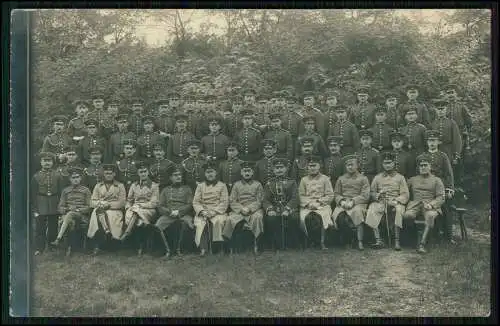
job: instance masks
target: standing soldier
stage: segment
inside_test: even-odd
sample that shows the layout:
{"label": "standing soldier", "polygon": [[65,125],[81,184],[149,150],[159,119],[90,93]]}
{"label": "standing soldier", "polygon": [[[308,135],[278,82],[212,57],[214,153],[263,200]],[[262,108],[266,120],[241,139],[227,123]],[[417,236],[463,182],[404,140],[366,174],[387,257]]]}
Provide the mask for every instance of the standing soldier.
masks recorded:
{"label": "standing soldier", "polygon": [[173,115],[172,109],[169,105],[167,99],[161,99],[153,103],[156,107],[157,119],[155,120],[156,128],[159,132],[160,136],[166,140],[167,142],[167,138],[173,135],[175,127],[175,119]]}
{"label": "standing soldier", "polygon": [[53,128],[53,133],[45,137],[42,147],[42,152],[50,152],[55,154],[57,159],[55,162],[59,164],[63,162],[65,158],[65,149],[72,143],[72,139],[66,134],[65,126],[67,119],[64,115],[55,115],[51,120]]}
{"label": "standing soldier", "polygon": [[230,140],[226,135],[221,133],[222,123],[222,119],[217,116],[213,116],[207,119],[209,130],[210,131],[208,135],[202,137],[201,142],[201,151],[205,156],[207,160],[212,160],[219,164],[225,157],[225,153],[226,147]]}
{"label": "standing soldier", "polygon": [[295,156],[295,160],[294,160],[291,173],[291,177],[295,179],[299,183],[302,178],[308,173],[308,158],[312,155],[313,151],[313,147],[314,139],[306,136],[299,139],[300,145],[300,154]]}
{"label": "standing soldier", "polygon": [[324,126],[323,128],[324,134],[320,135],[325,139],[328,138],[329,131],[334,128],[335,124],[338,121],[337,116],[336,109],[338,101],[338,95],[339,95],[338,91],[333,90],[329,90],[326,94],[326,101],[325,118],[323,121]]}
{"label": "standing soldier", "polygon": [[186,130],[191,133],[198,139],[202,137],[206,134],[208,130],[207,126],[204,121],[200,120],[198,116],[193,107],[189,106],[187,107],[186,107],[184,111],[186,115]]}
{"label": "standing soldier", "polygon": [[247,108],[254,108],[256,103],[256,93],[254,89],[250,88],[251,89],[247,89],[243,95],[243,106]]}
{"label": "standing soldier", "polygon": [[360,142],[358,131],[356,127],[352,122],[347,119],[347,108],[344,106],[337,106],[336,109],[337,121],[329,128],[328,132],[328,136],[338,136],[342,138],[341,144],[342,150],[343,155],[352,154],[358,150]]}
{"label": "standing soldier", "polygon": [[123,158],[116,162],[118,171],[117,176],[117,180],[124,184],[128,193],[128,191],[132,183],[137,179],[137,175],[136,156],[135,157],[136,149],[136,141],[132,139],[128,139],[123,142]]}
{"label": "standing soldier", "polygon": [[386,112],[387,117],[386,122],[395,130],[397,130],[404,125],[404,121],[401,116],[400,108],[398,105],[398,99],[396,93],[389,91],[386,95],[385,103],[387,110],[387,114]]}
{"label": "standing soldier", "polygon": [[154,159],[150,163],[150,175],[151,179],[159,185],[160,191],[167,186],[170,177],[171,169],[174,169],[175,163],[165,158],[165,147],[164,142],[160,140],[152,145]]}
{"label": "standing soldier", "polygon": [[129,127],[132,132],[136,135],[138,136],[144,133],[143,126],[144,103],[143,100],[138,98],[134,98],[131,103],[131,112],[128,119],[129,123]]}
{"label": "standing soldier", "polygon": [[197,185],[203,181],[204,171],[203,167],[206,161],[200,154],[201,145],[199,140],[193,139],[186,144],[188,153],[188,157],[183,160],[181,164],[185,172],[186,180],[186,184],[194,191]]}
{"label": "standing soldier", "polygon": [[174,134],[170,137],[167,149],[167,158],[177,164],[183,161],[187,156],[187,149],[186,144],[196,138],[193,134],[187,130],[187,115],[181,113],[176,115],[176,123],[175,130]]}
{"label": "standing soldier", "polygon": [[136,135],[132,132],[128,130],[128,116],[125,114],[120,114],[117,118],[118,131],[111,135],[109,140],[107,153],[105,156],[105,162],[115,162],[123,158],[124,154],[124,143],[130,140],[136,140]]}
{"label": "standing soldier", "polygon": [[162,142],[163,140],[159,134],[155,132],[154,127],[154,119],[151,115],[143,116],[143,134],[140,135],[137,140],[138,154],[139,159],[145,162],[149,165],[154,159],[153,150],[153,145],[156,143]]}
{"label": "standing soldier", "polygon": [[81,100],[77,100],[72,104],[75,106],[76,116],[68,122],[68,135],[73,141],[78,142],[82,140],[86,136],[85,123],[85,118],[89,110],[89,104],[85,101]]}
{"label": "standing soldier", "polygon": [[90,151],[96,147],[105,148],[106,144],[106,140],[103,137],[99,136],[99,131],[97,128],[98,124],[97,120],[90,118],[85,121],[86,131],[87,135],[79,143],[79,149],[78,153],[81,160],[83,164],[88,164],[90,160]]}
{"label": "standing soldier", "polygon": [[243,162],[238,156],[238,144],[233,141],[228,143],[226,147],[227,159],[221,162],[219,168],[219,173],[221,181],[226,184],[228,188],[228,192],[230,192],[232,188],[233,184],[241,178],[241,165]]}
{"label": "standing soldier", "polygon": [[265,130],[268,126],[269,125],[268,112],[268,105],[269,107],[268,101],[265,97],[261,95],[261,96],[257,103],[256,104],[256,109],[253,122],[255,127],[261,131],[261,132]]}
{"label": "standing soldier", "polygon": [[323,174],[329,176],[332,184],[334,186],[337,180],[343,173],[344,165],[341,152],[341,147],[342,137],[338,136],[330,136],[327,140],[329,151],[329,156],[324,159]]}
{"label": "standing soldier", "polygon": [[385,151],[390,149],[391,147],[390,139],[389,135],[393,130],[391,126],[386,122],[387,114],[387,110],[385,106],[380,105],[375,108],[375,124],[369,129],[373,135],[373,147],[379,151]]}
{"label": "standing soldier", "polygon": [[119,102],[115,99],[111,99],[107,105],[107,109],[102,122],[100,131],[104,139],[107,141],[110,139],[111,135],[117,131],[117,127],[116,122],[119,112]]}
{"label": "standing soldier", "polygon": [[98,128],[101,132],[102,130],[102,124],[105,119],[106,115],[104,108],[105,101],[104,100],[104,96],[102,93],[99,92],[95,93],[93,97],[92,102],[94,109],[87,114],[87,118],[92,118],[98,121]]}
{"label": "standing soldier", "polygon": [[402,110],[407,112],[411,107],[415,108],[417,115],[416,122],[422,124],[428,128],[430,121],[430,113],[425,104],[421,102],[417,101],[418,96],[419,92],[416,85],[411,84],[406,87],[406,94],[408,98],[407,103],[403,103]]}
{"label": "standing soldier", "polygon": [[397,131],[393,131],[390,136],[391,140],[392,150],[389,152],[393,154],[395,165],[395,170],[402,175],[407,179],[415,175],[416,169],[414,162],[415,158],[403,148],[404,143],[405,135]]}
{"label": "standing soldier", "polygon": [[[283,121],[282,127],[286,130],[290,132],[292,139],[292,144],[295,144],[299,135],[299,132],[303,129],[302,124],[303,115],[295,110],[296,100],[294,96],[290,95],[287,98],[287,102],[285,112],[282,118],[282,123]],[[292,146],[293,157],[299,153],[295,153],[295,146]]]}
{"label": "standing soldier", "polygon": [[326,156],[327,152],[326,146],[323,139],[319,133],[315,132],[316,119],[312,115],[308,115],[303,118],[304,131],[299,136],[296,143],[296,153],[300,152],[300,139],[304,137],[308,137],[313,139],[313,155],[318,155],[322,157],[322,158]]}
{"label": "standing soldier", "polygon": [[412,155],[414,159],[420,154],[426,150],[426,144],[425,137],[426,127],[422,124],[415,121],[418,119],[416,106],[410,106],[404,112],[404,116],[407,123],[406,125],[402,127],[401,132],[405,135],[407,140],[406,142],[408,150]]}
{"label": "standing soldier", "polygon": [[237,133],[237,131],[241,129],[242,125],[241,119],[238,117],[238,113],[234,109],[234,105],[228,104],[230,105],[225,106],[224,111],[224,120],[223,125],[224,123],[223,132],[224,134],[231,138]]}
{"label": "standing soldier", "polygon": [[40,152],[39,156],[42,169],[35,173],[31,180],[31,184],[30,188],[31,194],[30,198],[31,208],[34,220],[35,238],[35,255],[39,255],[44,251],[46,244],[54,241],[57,235],[58,227],[58,207],[59,197],[63,187],[61,176],[54,168],[56,158],[55,154],[48,152]]}
{"label": "standing soldier", "polygon": [[262,141],[264,157],[256,162],[255,169],[255,179],[259,181],[261,184],[265,185],[273,176],[273,167],[272,163],[275,157],[276,151],[276,142],[272,139],[266,139]]}
{"label": "standing soldier", "polygon": [[410,194],[410,198],[403,218],[414,221],[419,215],[423,215],[425,222],[425,228],[417,248],[418,253],[426,253],[425,246],[429,232],[434,226],[435,218],[442,212],[441,207],[445,200],[445,192],[443,183],[440,178],[431,173],[431,160],[428,154],[423,154],[417,158],[417,165],[419,170],[419,174],[411,178],[408,182],[408,186]]}
{"label": "standing soldier", "polygon": [[358,102],[352,108],[350,114],[349,120],[360,130],[369,128],[373,125],[374,121],[374,112],[375,108],[374,105],[368,102],[369,96],[369,88],[367,85],[363,85],[357,88],[357,98]]}
{"label": "standing soldier", "polygon": [[171,92],[168,96],[168,102],[169,106],[174,114],[182,113],[180,111],[180,98],[178,93],[176,92]]}
{"label": "standing soldier", "polygon": [[270,121],[271,123],[269,128],[265,128],[267,129],[264,135],[264,139],[273,139],[276,144],[277,149],[276,155],[282,157],[287,157],[290,161],[293,160],[293,150],[294,144],[292,138],[291,133],[281,127],[282,123],[281,113],[279,112],[269,114]]}
{"label": "standing soldier", "polygon": [[361,147],[356,153],[359,159],[359,169],[361,173],[367,177],[370,183],[373,179],[375,175],[381,171],[380,152],[371,146],[373,135],[370,130],[360,130],[360,136]]}
{"label": "standing soldier", "polygon": [[[304,106],[303,113],[304,116],[310,116],[314,117],[315,131],[322,137],[326,133],[324,129],[325,125],[324,126],[325,115],[319,109],[314,106],[315,102],[314,94],[310,91],[306,91],[303,95],[303,102]],[[306,132],[305,131],[305,125],[304,123],[303,129],[298,132],[302,133]]]}
{"label": "standing soldier", "polygon": [[261,151],[260,146],[262,137],[260,130],[253,127],[252,128],[254,113],[255,112],[249,109],[245,109],[242,113],[242,129],[237,132],[233,140],[238,143],[239,148],[241,153],[240,157],[242,160],[255,162],[259,159],[261,155]]}
{"label": "standing soldier", "polygon": [[70,172],[72,168],[77,167],[82,170],[85,168],[81,162],[80,158],[78,154],[80,152],[77,145],[72,144],[65,148],[65,155],[64,153],[66,159],[64,163],[60,165],[57,169],[62,178],[62,182],[65,187],[71,184],[70,176],[71,178]]}
{"label": "standing soldier", "polygon": [[89,161],[85,168],[83,172],[84,174],[84,185],[88,187],[92,191],[97,183],[101,182],[103,177],[103,167],[102,163],[103,163],[102,159],[103,155],[103,147],[97,146],[89,149]]}

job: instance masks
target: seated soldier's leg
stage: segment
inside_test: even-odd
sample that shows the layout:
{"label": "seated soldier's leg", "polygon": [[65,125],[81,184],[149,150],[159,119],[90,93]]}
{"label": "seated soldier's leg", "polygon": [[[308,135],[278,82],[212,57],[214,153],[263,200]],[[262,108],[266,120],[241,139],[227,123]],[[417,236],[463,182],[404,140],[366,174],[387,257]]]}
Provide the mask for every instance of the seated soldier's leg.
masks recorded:
{"label": "seated soldier's leg", "polygon": [[182,242],[184,238],[184,234],[189,230],[189,226],[185,221],[181,219],[180,222],[180,226],[178,232],[177,242],[176,249],[176,253],[179,255],[181,255],[181,248]]}
{"label": "seated soldier's leg", "polygon": [[126,228],[123,234],[120,239],[120,240],[124,240],[129,236],[133,229],[136,225],[136,223],[139,218],[139,217],[136,213],[129,210],[127,210],[125,214],[125,218]]}
{"label": "seated soldier's leg", "polygon": [[403,224],[402,220],[405,209],[404,205],[396,205],[394,208],[394,224],[395,244],[394,249],[398,251],[401,250],[400,241],[400,235]]}
{"label": "seated soldier's leg", "polygon": [[321,217],[318,213],[314,212],[310,212],[306,217],[305,219],[305,223],[307,232],[306,234],[308,239],[310,239],[314,242],[316,243],[317,241],[319,231],[322,229],[322,221]]}
{"label": "seated soldier's leg", "polygon": [[230,223],[234,224],[231,226],[232,230],[231,234],[232,233],[230,238],[227,238],[227,243],[229,247],[230,253],[233,253],[236,248],[238,252],[241,248],[241,246],[243,234],[243,228],[245,224],[245,220],[241,220],[235,223],[234,222],[230,222],[230,218],[226,224],[226,225]]}
{"label": "seated soldier's leg", "polygon": [[366,218],[366,223],[372,230],[375,238],[376,244],[375,242],[374,247],[379,248],[383,246],[383,242],[380,235],[379,226],[381,220],[385,212],[385,205],[379,202],[372,202],[369,206],[367,211]]}
{"label": "seated soldier's leg", "polygon": [[438,211],[434,210],[427,210],[423,212],[423,214],[425,222],[425,226],[420,243],[418,247],[418,251],[422,253],[426,253],[425,248],[424,248],[430,231],[434,226],[435,219],[439,215]]}
{"label": "seated soldier's leg", "polygon": [[34,217],[34,237],[35,251],[35,255],[37,255],[42,252],[44,251],[46,243],[46,234],[47,228],[48,216],[44,215],[40,215],[36,217]]}
{"label": "seated soldier's leg", "polygon": [[281,217],[279,216],[273,216],[265,215],[264,218],[264,234],[265,244],[266,248],[271,249],[276,249],[277,247],[278,240],[276,240],[280,227],[276,226],[279,225]]}
{"label": "seated soldier's leg", "polygon": [[59,245],[65,235],[74,228],[75,222],[75,213],[73,212],[68,212],[60,217],[62,223],[55,241],[51,243],[54,245]]}

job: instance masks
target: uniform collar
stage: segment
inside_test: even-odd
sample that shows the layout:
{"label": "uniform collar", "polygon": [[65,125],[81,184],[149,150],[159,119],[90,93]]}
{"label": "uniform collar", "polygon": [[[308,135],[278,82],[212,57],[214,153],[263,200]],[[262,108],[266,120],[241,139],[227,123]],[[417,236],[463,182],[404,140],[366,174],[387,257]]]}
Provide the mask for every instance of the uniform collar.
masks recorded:
{"label": "uniform collar", "polygon": [[436,153],[440,150],[438,149],[437,149],[433,151],[432,152],[429,148],[428,151],[428,152],[432,154]]}
{"label": "uniform collar", "polygon": [[140,180],[139,179],[138,183],[141,187],[145,185],[148,187],[151,187],[152,183],[152,181],[149,177],[148,179],[142,181]]}
{"label": "uniform collar", "polygon": [[206,185],[215,186],[218,182],[218,180],[216,179],[212,181],[205,180]]}
{"label": "uniform collar", "polygon": [[385,176],[394,176],[396,173],[396,171],[394,170],[390,171],[384,171],[383,174]]}
{"label": "uniform collar", "polygon": [[242,183],[250,185],[254,182],[254,179],[252,179],[248,180],[248,181],[242,178],[242,180],[241,178]]}

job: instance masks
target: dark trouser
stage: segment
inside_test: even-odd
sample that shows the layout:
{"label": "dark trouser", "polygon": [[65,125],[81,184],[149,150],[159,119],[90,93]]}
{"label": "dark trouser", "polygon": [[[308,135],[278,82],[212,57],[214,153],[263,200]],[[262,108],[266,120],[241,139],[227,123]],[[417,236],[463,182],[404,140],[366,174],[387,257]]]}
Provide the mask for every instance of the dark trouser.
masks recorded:
{"label": "dark trouser", "polygon": [[287,217],[282,217],[281,215],[275,216],[270,216],[266,215],[264,218],[264,231],[266,242],[268,247],[275,248],[279,248],[283,249],[293,247],[297,244],[297,240],[299,240],[301,234],[299,226],[299,219],[297,214],[292,214]]}
{"label": "dark trouser", "polygon": [[35,218],[35,230],[34,234],[35,242],[35,250],[42,251],[45,249],[46,242],[50,243],[56,239],[58,231],[58,215],[40,215]]}
{"label": "dark trouser", "polygon": [[449,205],[450,204],[448,199],[447,199],[441,208],[442,212],[442,214],[439,219],[441,221],[439,224],[439,229],[443,231],[444,236],[446,240],[451,240],[453,235],[453,213],[450,208]]}
{"label": "dark trouser", "polygon": [[[211,238],[212,237],[213,231],[213,226],[211,222],[207,222],[204,228],[202,235],[200,239],[200,244],[199,248],[207,251],[208,253],[209,247],[210,246],[212,246],[212,251],[214,252],[223,250],[224,246],[224,242],[213,242]],[[209,236],[209,231],[211,236],[210,238]]]}
{"label": "dark trouser", "polygon": [[347,244],[351,243],[354,238],[354,234],[353,230],[356,228],[351,219],[346,213],[347,212],[341,212],[337,218],[338,235],[340,244]]}

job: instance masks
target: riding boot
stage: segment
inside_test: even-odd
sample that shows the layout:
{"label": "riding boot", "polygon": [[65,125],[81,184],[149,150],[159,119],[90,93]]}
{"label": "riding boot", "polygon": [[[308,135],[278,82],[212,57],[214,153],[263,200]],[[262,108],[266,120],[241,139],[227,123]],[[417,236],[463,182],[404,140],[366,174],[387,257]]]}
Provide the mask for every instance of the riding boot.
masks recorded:
{"label": "riding boot", "polygon": [[400,233],[401,229],[397,226],[395,226],[395,245],[394,249],[397,251],[401,250],[400,243]]}
{"label": "riding boot", "polygon": [[363,225],[362,223],[357,226],[357,231],[358,249],[360,250],[364,250],[363,241]]}

